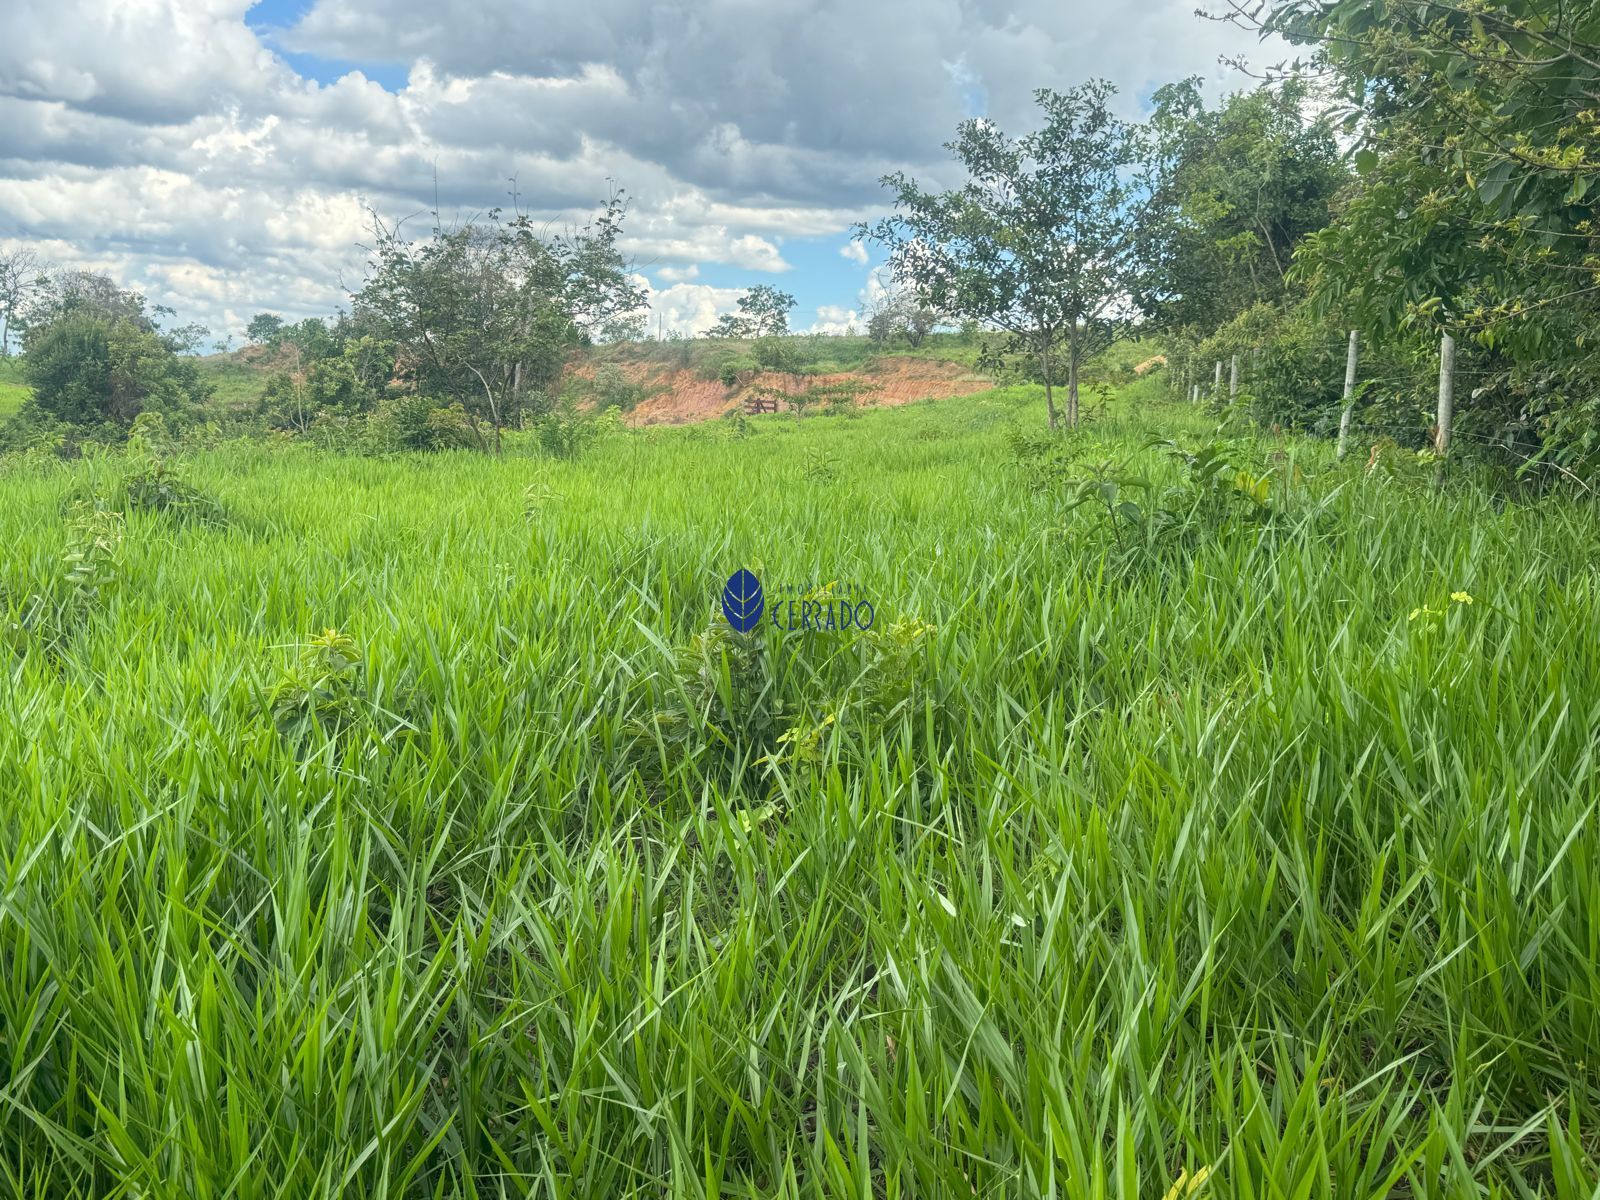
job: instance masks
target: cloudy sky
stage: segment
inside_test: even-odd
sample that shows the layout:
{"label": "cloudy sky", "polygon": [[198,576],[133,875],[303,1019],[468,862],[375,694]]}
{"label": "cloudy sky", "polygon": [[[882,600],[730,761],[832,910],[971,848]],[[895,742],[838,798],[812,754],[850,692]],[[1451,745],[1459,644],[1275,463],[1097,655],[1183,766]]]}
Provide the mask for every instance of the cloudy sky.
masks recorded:
{"label": "cloudy sky", "polygon": [[333,312],[360,277],[365,209],[425,220],[436,193],[447,216],[467,216],[518,197],[525,210],[569,217],[595,208],[615,180],[633,196],[627,240],[664,327],[692,332],[708,327],[744,287],[771,282],[797,295],[796,327],[835,328],[851,321],[877,264],[849,240],[849,225],[882,207],[878,176],[898,168],[939,179],[946,141],[961,118],[984,113],[1013,130],[1028,124],[1032,90],[1104,75],[1120,86],[1130,116],[1161,82],[1202,73],[1217,91],[1249,82],[1219,66],[1219,56],[1260,53],[1244,33],[1194,16],[1194,0],[481,0],[0,0],[0,247],[28,243],[56,264],[100,268],[188,318],[234,334],[258,310],[295,317]]}

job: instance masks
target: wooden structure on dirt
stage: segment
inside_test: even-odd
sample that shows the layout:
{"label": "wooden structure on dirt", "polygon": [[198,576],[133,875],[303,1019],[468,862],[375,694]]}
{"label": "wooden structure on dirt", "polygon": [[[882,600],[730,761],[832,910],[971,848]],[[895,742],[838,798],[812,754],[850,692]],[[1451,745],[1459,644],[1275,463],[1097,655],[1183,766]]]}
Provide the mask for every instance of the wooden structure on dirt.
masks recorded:
{"label": "wooden structure on dirt", "polygon": [[756,415],[769,413],[774,414],[778,412],[778,402],[776,398],[766,397],[752,397],[745,402],[745,412],[749,415]]}

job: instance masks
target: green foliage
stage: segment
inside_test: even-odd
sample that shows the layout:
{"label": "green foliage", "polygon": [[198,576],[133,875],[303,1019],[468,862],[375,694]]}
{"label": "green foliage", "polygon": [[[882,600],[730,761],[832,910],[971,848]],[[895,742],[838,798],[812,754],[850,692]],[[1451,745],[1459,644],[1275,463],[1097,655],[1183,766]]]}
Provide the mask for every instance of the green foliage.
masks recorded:
{"label": "green foliage", "polygon": [[100,603],[120,582],[122,571],[124,540],[124,519],[121,513],[84,500],[73,501],[66,523],[67,538],[62,557],[65,583],[73,600],[86,604]]}
{"label": "green foliage", "polygon": [[1331,117],[1308,114],[1312,98],[1300,80],[1229,95],[1215,111],[1205,109],[1198,77],[1157,89],[1150,126],[1153,193],[1141,231],[1141,252],[1150,263],[1140,300],[1146,315],[1165,328],[1211,332],[1254,306],[1282,304],[1291,292],[1287,277],[1294,253],[1303,240],[1329,223],[1333,198],[1350,177],[1336,144]]}
{"label": "green foliage", "polygon": [[442,406],[427,397],[414,395],[397,395],[380,402],[361,430],[365,448],[379,454],[412,451],[432,452],[459,449],[482,449],[484,445],[481,435],[475,432],[465,410],[459,405]]}
{"label": "green foliage", "polygon": [[706,336],[714,338],[745,338],[766,339],[781,338],[789,332],[789,314],[797,303],[794,297],[770,285],[759,285],[743,293],[737,301],[737,312],[722,315]]}
{"label": "green foliage", "polygon": [[809,450],[802,471],[802,477],[809,483],[820,486],[830,484],[838,478],[838,464],[836,458],[824,450]]}
{"label": "green foliage", "polygon": [[892,287],[885,291],[870,312],[867,323],[867,336],[875,346],[885,347],[899,339],[913,349],[919,348],[942,321],[941,313],[919,300],[912,288]]}
{"label": "green foliage", "polygon": [[0,423],[14,415],[31,395],[31,390],[25,383],[21,361],[14,357],[0,358]]}
{"label": "green foliage", "polygon": [[267,313],[257,313],[246,325],[246,337],[254,344],[270,344],[277,341],[284,326],[284,320],[275,314]]}
{"label": "green foliage", "polygon": [[546,456],[559,459],[575,460],[600,438],[623,428],[618,410],[608,410],[598,415],[584,412],[571,405],[560,405],[543,415],[535,422],[539,447]]}
{"label": "green foliage", "polygon": [[754,359],[761,370],[783,373],[796,373],[802,369],[802,359],[798,344],[789,338],[780,336],[762,336],[754,342],[752,349]]}
{"label": "green foliage", "polygon": [[1441,330],[1454,333],[1462,350],[1457,372],[1471,381],[1458,410],[1467,446],[1523,467],[1543,458],[1586,476],[1595,469],[1594,398],[1600,391],[1600,358],[1592,333],[1600,307],[1600,266],[1592,253],[1600,186],[1600,122],[1593,100],[1600,82],[1600,29],[1592,6],[1533,0],[1481,5],[1421,4],[1397,22],[1360,0],[1276,0],[1263,9],[1267,30],[1323,47],[1334,80],[1347,104],[1347,127],[1360,138],[1354,158],[1361,176],[1334,224],[1310,240],[1297,266],[1320,309],[1335,313],[1377,345],[1405,343],[1419,354],[1436,347]]}
{"label": "green foliage", "polygon": [[1008,137],[988,118],[965,121],[948,148],[969,175],[963,187],[941,193],[930,192],[901,172],[882,181],[895,194],[895,215],[858,228],[858,236],[887,247],[893,276],[929,309],[1003,330],[1009,337],[1003,345],[986,345],[982,362],[993,368],[1004,354],[1022,354],[1036,361],[1044,381],[1050,425],[1058,423],[1052,387],[1063,378],[1068,388],[1066,419],[1069,427],[1078,421],[1078,372],[1084,360],[1131,331],[1128,297],[1139,292],[1144,266],[1137,253],[1146,187],[1136,172],[1144,135],[1111,112],[1112,85],[1096,80],[1065,91],[1040,90],[1035,94],[1043,115],[1042,128],[1019,138]]}
{"label": "green foliage", "polygon": [[551,237],[527,215],[503,221],[499,212],[449,230],[436,226],[428,240],[415,243],[374,217],[375,247],[366,282],[355,298],[352,325],[356,332],[394,350],[417,391],[463,409],[473,427],[486,422],[493,447],[499,453],[505,427],[518,423],[533,399],[557,383],[572,349],[582,342],[587,331],[635,312],[645,298],[628,274],[619,247],[626,197],[617,192],[586,226]]}
{"label": "green foliage", "polygon": [[619,365],[611,363],[602,363],[596,370],[591,387],[595,405],[600,411],[613,410],[623,413],[629,412],[660,390],[647,383],[633,381]]}
{"label": "green foliage", "polygon": [[31,324],[26,337],[25,380],[33,392],[29,404],[44,419],[80,428],[104,427],[116,433],[124,432],[142,411],[154,411],[174,420],[193,419],[209,393],[192,359],[177,355],[158,332],[133,317],[113,316],[85,307],[69,307],[48,322]]}
{"label": "green foliage", "polygon": [[723,360],[718,367],[717,377],[724,386],[732,388],[738,386],[762,368],[753,357],[737,356]]}
{"label": "green foliage", "polygon": [[406,721],[383,709],[375,699],[360,646],[347,634],[330,627],[301,645],[294,660],[283,668],[265,696],[276,729],[288,741],[300,748],[364,728],[383,741],[406,726]]}

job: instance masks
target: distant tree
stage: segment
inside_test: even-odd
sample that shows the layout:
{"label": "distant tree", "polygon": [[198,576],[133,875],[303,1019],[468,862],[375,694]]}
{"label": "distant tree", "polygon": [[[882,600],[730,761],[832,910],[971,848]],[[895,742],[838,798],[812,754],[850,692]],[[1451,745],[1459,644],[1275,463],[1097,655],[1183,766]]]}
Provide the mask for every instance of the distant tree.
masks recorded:
{"label": "distant tree", "polygon": [[595,328],[592,335],[594,341],[603,343],[638,342],[648,339],[648,312],[634,312],[604,322]]}
{"label": "distant tree", "polygon": [[717,321],[704,333],[707,338],[740,338],[749,336],[748,328],[741,317],[734,313],[725,313],[720,315]]}
{"label": "distant tree", "polygon": [[43,271],[41,262],[35,253],[25,248],[0,253],[0,357],[9,355],[12,338],[19,330],[21,320],[29,305],[34,294],[43,284]]}
{"label": "distant tree", "polygon": [[481,445],[500,451],[502,431],[520,412],[530,389],[548,387],[558,376],[569,352],[594,330],[642,308],[645,300],[617,246],[627,202],[618,192],[589,224],[553,236],[524,214],[505,221],[498,212],[449,230],[436,225],[429,239],[415,243],[374,217],[375,240],[367,280],[354,298],[352,320],[360,331],[394,347],[402,368],[419,391],[446,404],[459,403]]}
{"label": "distant tree", "polygon": [[159,306],[151,310],[140,292],[124,289],[102,273],[70,270],[49,276],[36,289],[26,315],[23,346],[26,353],[25,378],[33,390],[32,409],[51,419],[79,427],[106,426],[124,435],[139,413],[150,411],[178,421],[194,417],[210,394],[191,353],[206,336],[202,326],[185,325],[164,334],[154,318],[176,316],[171,309]]}
{"label": "distant tree", "polygon": [[156,327],[144,296],[136,291],[125,289],[104,273],[84,270],[61,270],[40,278],[33,290],[20,322],[25,336],[32,330],[49,325],[71,313],[89,313],[111,321],[127,321],[142,329],[154,331]]}
{"label": "distant tree", "polygon": [[[161,335],[168,345],[176,354],[195,354],[211,334],[210,328],[196,321],[180,325],[173,325],[161,331]],[[176,318],[176,311],[168,306],[158,305],[151,310],[153,317]]]}
{"label": "distant tree", "polygon": [[789,333],[789,314],[797,304],[795,297],[768,285],[760,285],[745,292],[737,301],[737,312],[722,315],[705,336],[724,338],[746,338],[781,337]]}
{"label": "distant tree", "polygon": [[1027,354],[1039,365],[1052,429],[1059,420],[1054,398],[1058,361],[1065,359],[1068,425],[1078,423],[1080,365],[1090,355],[1132,330],[1130,298],[1142,288],[1138,236],[1145,186],[1134,170],[1141,163],[1142,132],[1113,115],[1108,104],[1116,89],[1100,80],[1061,92],[1042,90],[1035,94],[1045,120],[1040,130],[1013,140],[987,119],[968,120],[948,147],[968,172],[967,183],[943,194],[928,191],[902,173],[882,180],[895,194],[895,215],[858,229],[858,234],[888,248],[891,271],[928,307],[957,319],[970,318],[1009,334],[1005,352]]}
{"label": "distant tree", "polygon": [[263,345],[276,343],[284,327],[284,320],[276,314],[263,312],[254,316],[246,326],[246,337],[252,344]]}
{"label": "distant tree", "polygon": [[277,339],[279,344],[289,344],[295,346],[303,358],[310,360],[320,360],[335,356],[341,351],[340,340],[322,318],[308,317],[296,323],[283,325]]}
{"label": "distant tree", "polygon": [[913,289],[896,285],[885,288],[870,305],[867,323],[867,336],[876,343],[883,346],[898,337],[903,337],[912,348],[917,348],[941,321],[940,313],[921,302]]}
{"label": "distant tree", "polygon": [[347,342],[341,353],[315,358],[307,357],[293,341],[284,341],[288,366],[271,377],[256,407],[256,414],[273,428],[304,433],[309,431],[318,415],[325,413],[349,416],[373,411],[382,393],[364,374],[362,360],[364,348],[358,341]]}
{"label": "distant tree", "polygon": [[796,305],[796,300],[793,296],[770,285],[761,285],[747,291],[737,302],[742,317],[752,331],[751,336],[768,337],[782,336],[789,332],[789,315]]}

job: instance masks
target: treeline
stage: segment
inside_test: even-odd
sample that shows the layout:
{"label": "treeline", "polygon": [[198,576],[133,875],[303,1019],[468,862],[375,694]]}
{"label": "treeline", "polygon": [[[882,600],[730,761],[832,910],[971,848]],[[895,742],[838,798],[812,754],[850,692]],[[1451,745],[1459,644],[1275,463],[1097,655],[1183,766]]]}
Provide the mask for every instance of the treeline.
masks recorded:
{"label": "treeline", "polygon": [[[1600,297],[1600,140],[1600,8],[1550,3],[1388,6],[1351,0],[1329,3],[1278,0],[1252,11],[1257,26],[1309,49],[1320,85],[1318,127],[1337,133],[1350,147],[1351,175],[1329,196],[1326,220],[1302,224],[1286,258],[1282,287],[1267,295],[1216,296],[1216,318],[1171,320],[1173,365],[1211,394],[1213,363],[1241,356],[1247,399],[1263,418],[1331,434],[1339,424],[1347,333],[1355,330],[1362,351],[1352,416],[1366,438],[1422,447],[1431,435],[1441,337],[1455,341],[1455,440],[1460,451],[1527,472],[1588,478],[1600,460],[1600,366],[1593,335]],[[1248,189],[1262,180],[1287,215],[1306,175],[1289,155],[1266,153],[1258,141],[1228,155]],[[1187,210],[1201,197],[1229,193],[1226,183],[1184,193]],[[1293,78],[1275,92],[1301,101],[1309,97]],[[1251,279],[1259,277],[1264,236],[1253,240]],[[1190,267],[1200,259],[1192,245],[1181,260]],[[1288,150],[1296,144],[1286,130],[1276,143]],[[1198,246],[1231,244],[1216,236]]]}
{"label": "treeline", "polygon": [[[887,177],[895,214],[858,232],[888,249],[897,278],[931,308],[1005,331],[1004,353],[1029,362],[1057,424],[1056,387],[1066,387],[1065,422],[1077,421],[1077,373],[1086,356],[1120,337],[1158,337],[1165,348],[1171,394],[1230,400],[1267,423],[1331,434],[1341,421],[1346,341],[1354,330],[1363,349],[1352,414],[1358,433],[1420,447],[1429,441],[1442,336],[1456,342],[1456,435],[1463,450],[1528,473],[1585,479],[1600,460],[1600,369],[1593,332],[1600,296],[1600,6],[1529,3],[1391,5],[1373,0],[1269,0],[1230,7],[1227,18],[1296,43],[1307,55],[1260,86],[1207,109],[1197,79],[1161,88],[1147,123],[1119,121],[1105,83],[1039,93],[1040,129],[1013,139],[986,120],[967,121],[949,147],[969,176],[962,188],[931,193],[906,176]],[[1215,387],[1216,363],[1229,363],[1226,390]]]}
{"label": "treeline", "polygon": [[[505,430],[534,424],[557,446],[579,435],[580,418],[554,388],[574,347],[636,332],[646,300],[617,247],[627,202],[618,192],[585,224],[551,232],[524,215],[497,212],[447,228],[438,222],[419,239],[375,218],[366,275],[345,313],[291,323],[264,312],[249,322],[248,333],[274,366],[259,401],[242,418],[251,429],[293,435],[332,434],[349,443],[382,450],[424,450],[461,446],[499,452]],[[33,396],[0,433],[0,448],[46,447],[70,454],[87,443],[123,441],[141,413],[155,413],[173,430],[224,419],[192,354],[208,332],[193,326],[163,330],[157,320],[171,313],[91,272],[38,274],[5,312],[24,352],[24,376]]]}
{"label": "treeline", "polygon": [[[1160,88],[1147,121],[1123,121],[1106,82],[1038,92],[1038,128],[1014,138],[985,118],[963,122],[949,148],[967,174],[961,187],[932,192],[904,174],[887,177],[893,212],[856,233],[887,251],[893,284],[865,322],[875,343],[916,345],[938,327],[985,331],[979,366],[1043,383],[1051,425],[1078,421],[1083,364],[1119,338],[1155,338],[1173,395],[1229,400],[1264,423],[1331,434],[1341,419],[1345,346],[1353,329],[1364,350],[1352,417],[1358,433],[1420,447],[1428,442],[1440,335],[1457,342],[1457,435],[1461,448],[1518,468],[1585,478],[1600,460],[1600,368],[1593,331],[1600,311],[1600,8],[1545,0],[1481,5],[1424,2],[1397,8],[1374,0],[1263,0],[1228,17],[1299,45],[1306,56],[1259,86],[1207,106],[1198,78]],[[374,218],[369,268],[347,311],[328,321],[253,321],[251,337],[274,348],[278,369],[253,415],[262,426],[295,436],[346,421],[390,448],[500,447],[505,429],[539,423],[558,441],[576,414],[557,386],[575,346],[645,336],[645,298],[618,248],[627,203],[617,193],[586,224],[552,233],[521,215],[496,214],[414,238]],[[182,424],[208,412],[206,386],[182,354],[205,335],[99,277],[73,272],[30,278],[26,265],[0,260],[0,346],[19,333],[35,398],[0,436],[7,444],[119,436],[144,409]],[[759,286],[709,333],[729,341],[727,377],[789,365],[789,294]],[[1217,394],[1214,364],[1238,361],[1240,385]]]}

